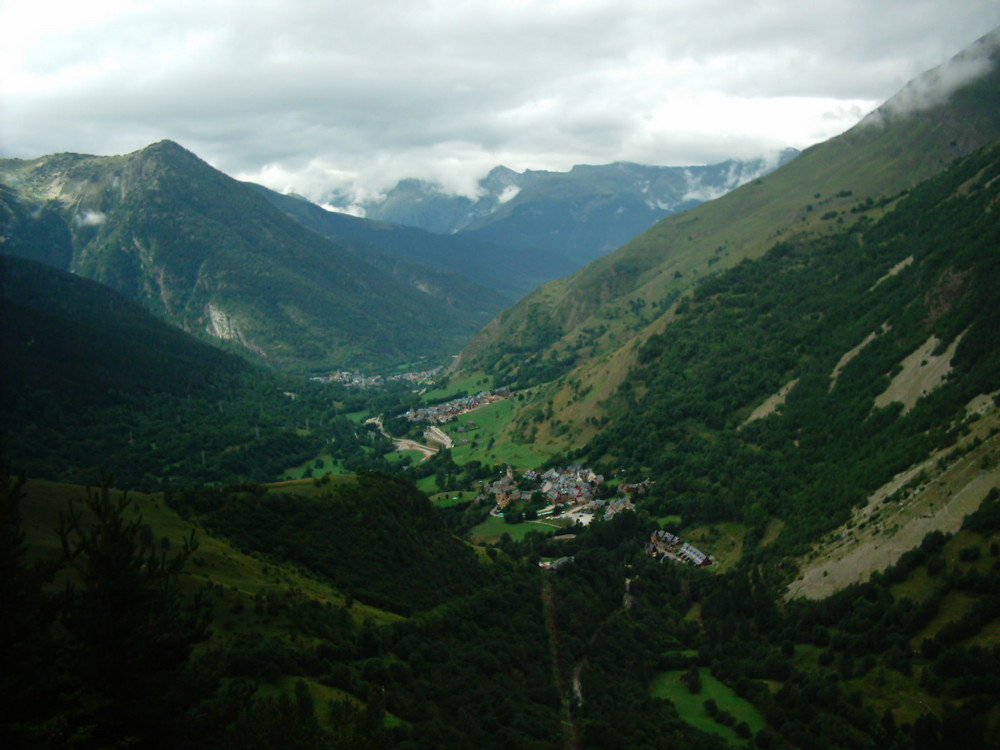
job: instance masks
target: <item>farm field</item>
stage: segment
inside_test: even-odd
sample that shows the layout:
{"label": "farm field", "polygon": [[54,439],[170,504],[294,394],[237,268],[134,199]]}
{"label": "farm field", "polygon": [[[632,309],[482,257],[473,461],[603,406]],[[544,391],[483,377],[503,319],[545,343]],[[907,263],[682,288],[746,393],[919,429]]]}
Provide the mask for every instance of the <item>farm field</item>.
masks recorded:
{"label": "farm field", "polygon": [[315,458],[307,461],[297,466],[287,469],[284,473],[283,478],[287,480],[296,480],[313,476],[321,476],[325,474],[343,474],[345,470],[341,463],[330,454],[321,454]]}
{"label": "farm field", "polygon": [[[452,453],[453,460],[460,465],[475,459],[487,464],[509,464],[518,469],[536,468],[542,465],[550,456],[529,445],[516,443],[505,433],[514,413],[514,403],[509,399],[467,413],[442,428],[456,441]],[[470,422],[474,422],[479,428],[466,432],[459,430]]]}
{"label": "farm field", "polygon": [[[509,524],[501,517],[490,516],[487,520],[474,527],[469,533],[469,538],[475,543],[493,542],[498,541],[505,532],[514,540],[521,540],[530,532],[555,533],[559,531],[553,524],[560,525],[560,521],[533,522],[527,521],[516,524]],[[562,524],[568,525],[564,520]]]}
{"label": "farm field", "polygon": [[452,379],[444,385],[422,394],[426,402],[452,398],[463,392],[470,394],[492,389],[494,384],[494,377],[480,372],[474,372],[459,378]]}
{"label": "farm field", "polygon": [[747,745],[747,740],[739,737],[734,729],[718,722],[709,715],[703,702],[712,699],[721,711],[727,712],[733,716],[737,724],[745,722],[753,734],[766,726],[763,717],[752,704],[736,695],[733,690],[715,678],[707,668],[700,668],[699,672],[701,679],[701,691],[696,694],[691,693],[683,681],[684,672],[679,670],[662,673],[655,678],[652,687],[652,695],[672,701],[683,719],[697,728],[722,737],[732,744]]}

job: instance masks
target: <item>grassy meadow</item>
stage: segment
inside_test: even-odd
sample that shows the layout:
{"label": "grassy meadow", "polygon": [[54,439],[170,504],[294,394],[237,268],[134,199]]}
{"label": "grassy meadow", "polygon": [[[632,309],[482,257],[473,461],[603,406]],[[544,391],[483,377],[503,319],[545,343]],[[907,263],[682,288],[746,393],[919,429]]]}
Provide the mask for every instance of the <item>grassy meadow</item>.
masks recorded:
{"label": "grassy meadow", "polygon": [[736,695],[733,690],[715,678],[706,667],[699,670],[701,680],[701,691],[692,694],[683,681],[684,672],[677,670],[662,673],[655,678],[652,687],[652,695],[672,701],[683,720],[703,731],[718,735],[734,745],[746,745],[748,741],[739,737],[733,728],[719,722],[710,716],[704,705],[706,700],[712,699],[721,711],[729,712],[735,719],[736,723],[745,722],[754,734],[765,726],[764,718],[752,704]]}

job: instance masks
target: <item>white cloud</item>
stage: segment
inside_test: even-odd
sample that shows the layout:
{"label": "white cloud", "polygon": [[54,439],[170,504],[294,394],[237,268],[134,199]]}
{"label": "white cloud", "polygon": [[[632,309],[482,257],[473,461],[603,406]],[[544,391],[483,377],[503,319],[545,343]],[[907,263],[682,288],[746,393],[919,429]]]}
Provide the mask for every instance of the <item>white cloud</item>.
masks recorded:
{"label": "white cloud", "polygon": [[507,203],[515,197],[520,191],[520,187],[513,185],[508,185],[497,197],[497,201],[501,204]]}
{"label": "white cloud", "polygon": [[[988,72],[994,64],[989,57],[990,44],[976,44],[966,50],[960,55],[951,59],[944,64],[913,79],[877,111],[872,113],[864,122],[874,124],[882,122],[884,118],[912,113],[931,108],[946,101],[949,95],[966,83],[982,76]],[[1000,41],[1000,29],[989,35],[989,40],[993,45]]]}
{"label": "white cloud", "polygon": [[362,198],[383,191],[407,175],[435,181],[448,191],[474,196],[479,178],[498,163],[517,169],[567,169],[576,163],[605,163],[618,160],[662,164],[706,163],[791,146],[801,148],[845,130],[919,73],[947,59],[1000,22],[1000,1],[983,0],[758,0],[752,4],[726,0],[388,0],[364,4],[342,0],[208,0],[60,2],[56,0],[4,0],[0,13],[6,41],[0,53],[0,145],[5,155],[30,156],[57,151],[121,153],[170,137],[229,173],[316,198],[337,190]]}
{"label": "white cloud", "polygon": [[78,215],[74,216],[74,222],[79,226],[98,226],[104,223],[107,219],[107,215],[102,212],[94,210],[86,210],[83,215]]}

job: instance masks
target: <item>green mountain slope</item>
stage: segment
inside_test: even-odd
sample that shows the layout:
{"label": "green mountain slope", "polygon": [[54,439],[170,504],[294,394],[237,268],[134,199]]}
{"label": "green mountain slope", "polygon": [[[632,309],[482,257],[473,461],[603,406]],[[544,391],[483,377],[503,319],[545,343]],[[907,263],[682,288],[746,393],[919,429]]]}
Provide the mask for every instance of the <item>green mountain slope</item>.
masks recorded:
{"label": "green mountain slope", "polygon": [[[162,142],[125,157],[93,157],[65,154],[28,161],[7,160],[0,164],[0,182],[6,183],[4,236],[13,251],[51,262],[68,262],[71,271],[111,286],[158,315],[188,331],[285,368],[329,367],[344,364],[384,365],[425,356],[440,357],[467,337],[481,322],[420,291],[396,281],[287,217],[252,189],[220,173],[172,142]],[[35,238],[39,232],[70,239],[70,247],[47,248]],[[45,222],[32,218],[41,210]]]}
{"label": "green mountain slope", "polygon": [[[669,217],[619,250],[597,260],[572,277],[546,285],[494,320],[463,353],[462,362],[535,382],[604,356],[628,359],[625,349],[631,342],[665,326],[672,303],[700,281],[745,259],[759,256],[779,240],[829,232],[864,215],[858,211],[887,196],[894,196],[939,172],[951,162],[995,140],[1000,133],[1000,71],[997,67],[1000,32],[992,32],[949,63],[924,75],[871,116],[845,134],[809,149],[774,173],[694,209]],[[955,70],[964,72],[966,83],[953,91],[942,86]]]}
{"label": "green mountain slope", "polygon": [[[700,286],[678,311],[676,321],[639,347],[637,363],[625,385],[607,404],[613,422],[589,447],[591,458],[610,457],[654,474],[657,511],[710,522],[738,519],[761,528],[768,517],[781,518],[786,524],[781,543],[801,553],[803,544],[849,519],[849,511],[899,474],[937,455],[936,472],[977,451],[996,451],[997,438],[961,440],[979,419],[994,419],[1000,384],[1000,342],[997,324],[1000,299],[1000,228],[990,210],[1000,199],[1000,150],[972,155],[916,189],[879,222],[859,221],[850,229],[821,238],[778,244],[760,259],[746,262]],[[993,467],[986,457],[979,472],[955,478],[954,495],[987,479]],[[894,530],[886,527],[881,539],[892,548]],[[757,409],[777,393],[781,396],[762,411]]]}
{"label": "green mountain slope", "polygon": [[128,487],[160,487],[169,482],[273,480],[289,468],[330,450],[330,441],[335,439],[338,462],[351,468],[387,468],[378,453],[361,444],[370,437],[340,415],[334,402],[346,395],[339,387],[314,383],[250,365],[243,359],[200,341],[158,319],[137,304],[96,282],[22,258],[0,256],[2,286],[0,340],[0,409],[3,413],[3,458],[30,477],[95,483],[104,472]]}
{"label": "green mountain slope", "polygon": [[108,392],[161,391],[182,394],[223,374],[237,374],[250,368],[246,361],[201,342],[158,319],[104,285],[21,258],[0,255],[0,278],[3,292],[4,322],[2,330],[5,386],[14,392],[32,387],[57,391],[68,400],[111,402]]}

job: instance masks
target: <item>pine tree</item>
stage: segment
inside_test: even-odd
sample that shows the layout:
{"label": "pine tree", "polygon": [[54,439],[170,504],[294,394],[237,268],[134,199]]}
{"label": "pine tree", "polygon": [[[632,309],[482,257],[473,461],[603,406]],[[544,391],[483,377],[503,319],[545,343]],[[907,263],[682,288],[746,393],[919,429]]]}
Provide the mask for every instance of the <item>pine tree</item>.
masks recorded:
{"label": "pine tree", "polygon": [[186,608],[177,587],[179,573],[197,545],[193,535],[173,554],[159,547],[144,530],[142,516],[131,511],[132,502],[125,493],[114,499],[107,484],[97,492],[88,491],[81,510],[74,507],[61,520],[59,532],[66,561],[76,574],[76,583],[68,585],[62,597],[62,620],[67,632],[66,644],[68,661],[91,714],[96,743],[135,742],[141,747],[172,747],[184,713],[214,687],[211,679],[195,679],[185,668],[194,646],[207,635],[207,619]]}

